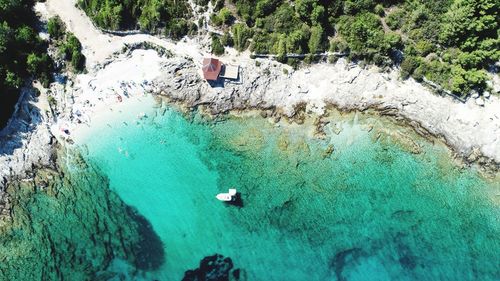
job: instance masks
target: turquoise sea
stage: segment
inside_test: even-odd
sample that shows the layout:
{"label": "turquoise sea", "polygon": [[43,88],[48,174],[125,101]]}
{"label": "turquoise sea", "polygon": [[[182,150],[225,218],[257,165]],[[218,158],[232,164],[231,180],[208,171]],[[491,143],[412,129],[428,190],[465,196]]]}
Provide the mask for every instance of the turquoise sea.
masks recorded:
{"label": "turquoise sea", "polygon": [[[133,207],[150,222],[163,247],[164,257],[161,262],[150,260],[154,270],[133,272],[123,261],[116,260],[109,270],[119,272],[121,277],[136,280],[182,280],[185,270],[197,268],[203,258],[217,253],[231,258],[234,268],[241,268],[239,280],[500,280],[500,188],[498,178],[485,179],[473,168],[461,168],[442,144],[433,144],[413,134],[411,130],[395,125],[389,120],[364,114],[333,114],[325,128],[326,138],[320,139],[312,136],[313,127],[309,124],[299,125],[282,121],[276,124],[255,114],[232,116],[216,121],[209,121],[194,112],[187,116],[168,106],[159,106],[147,97],[142,103],[113,113],[113,118],[92,126],[77,142],[84,152],[84,157],[100,168],[109,179],[110,186],[125,203]],[[215,195],[232,187],[238,188],[244,207],[230,206],[216,200]]]}

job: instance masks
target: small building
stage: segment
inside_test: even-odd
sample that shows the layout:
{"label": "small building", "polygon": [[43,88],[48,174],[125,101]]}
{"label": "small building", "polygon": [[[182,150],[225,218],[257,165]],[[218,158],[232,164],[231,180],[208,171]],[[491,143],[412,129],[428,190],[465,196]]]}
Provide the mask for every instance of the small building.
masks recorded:
{"label": "small building", "polygon": [[227,64],[223,64],[221,72],[219,77],[233,80],[238,80],[239,76],[239,66],[231,65]]}
{"label": "small building", "polygon": [[202,68],[203,74],[204,79],[213,81],[217,80],[221,71],[222,66],[221,62],[217,59],[213,58],[204,58],[203,60],[203,64]]}

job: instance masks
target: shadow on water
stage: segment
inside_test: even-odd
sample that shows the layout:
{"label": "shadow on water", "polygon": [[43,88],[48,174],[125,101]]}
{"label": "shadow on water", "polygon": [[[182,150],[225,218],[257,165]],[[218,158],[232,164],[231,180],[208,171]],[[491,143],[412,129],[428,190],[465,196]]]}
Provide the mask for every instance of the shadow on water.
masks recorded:
{"label": "shadow on water", "polygon": [[[26,133],[32,132],[42,121],[43,117],[38,107],[34,106],[33,103],[37,102],[38,98],[34,88],[25,88],[15,107],[7,103],[0,106],[0,155],[8,155],[12,154],[14,150],[22,146],[22,142],[25,137]],[[12,100],[12,104],[16,103]]]}
{"label": "shadow on water", "polygon": [[135,257],[135,266],[137,269],[149,271],[150,270],[155,270],[161,267],[165,261],[165,254],[163,242],[161,240],[154,230],[150,222],[133,207],[127,205],[126,210],[128,214],[137,224],[140,237],[138,244],[132,250]]}

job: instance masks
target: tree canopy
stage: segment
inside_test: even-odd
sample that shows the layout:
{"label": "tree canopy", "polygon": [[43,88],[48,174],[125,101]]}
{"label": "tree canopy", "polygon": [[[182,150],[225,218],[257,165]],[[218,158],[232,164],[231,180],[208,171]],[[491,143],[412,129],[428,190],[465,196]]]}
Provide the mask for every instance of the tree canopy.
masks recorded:
{"label": "tree canopy", "polygon": [[14,106],[18,99],[21,87],[27,78],[32,77],[40,80],[43,84],[47,85],[51,81],[52,61],[46,53],[47,46],[39,37],[35,29],[37,19],[32,9],[34,2],[29,0],[0,0],[0,127],[1,129],[12,113]]}
{"label": "tree canopy", "polygon": [[347,53],[349,59],[368,62],[384,67],[400,66],[403,78],[412,77],[418,80],[426,78],[459,95],[467,95],[473,90],[481,91],[487,88],[486,81],[486,70],[500,59],[499,18],[499,10],[500,2],[492,0],[439,0],[431,1],[409,0],[318,0],[229,0],[236,8],[237,27],[232,29],[237,49],[244,50],[246,44],[241,44],[234,33],[248,28],[246,40],[252,52],[263,54],[276,54],[279,60],[286,61],[286,53],[313,54],[328,50]]}
{"label": "tree canopy", "polygon": [[190,11],[188,2],[184,0],[108,0],[104,1],[98,0],[78,0],[79,5],[87,14],[99,27],[112,30],[135,29],[139,28],[144,31],[155,32],[159,32],[164,29],[169,30],[174,28],[176,32],[185,30],[180,29],[178,23],[182,20],[189,18]]}

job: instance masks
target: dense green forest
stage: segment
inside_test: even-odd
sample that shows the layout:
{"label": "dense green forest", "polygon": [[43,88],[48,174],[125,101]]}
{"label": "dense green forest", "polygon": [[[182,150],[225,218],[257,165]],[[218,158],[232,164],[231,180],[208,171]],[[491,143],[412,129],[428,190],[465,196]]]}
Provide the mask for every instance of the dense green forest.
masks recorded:
{"label": "dense green forest", "polygon": [[101,0],[79,0],[79,5],[99,27],[112,30],[129,29],[139,29],[153,33],[163,32],[168,36],[176,38],[180,38],[185,35],[196,30],[196,24],[188,20],[190,16],[189,3],[185,0],[110,0],[103,1]]}
{"label": "dense green forest", "polygon": [[[309,54],[304,60],[311,63],[316,57],[312,55],[328,51],[346,54],[349,59],[363,63],[375,64],[384,67],[399,65],[404,79],[411,76],[420,81],[426,78],[459,95],[467,95],[473,90],[482,91],[486,89],[487,76],[485,70],[500,59],[499,18],[500,1],[490,0],[436,0],[432,1],[416,0],[297,0],[293,1],[275,0],[228,0],[225,7],[219,4],[211,18],[211,23],[224,29],[233,37],[228,40],[217,36],[213,37],[213,48],[217,53],[221,53],[220,43],[226,42],[241,51],[249,47],[252,52],[259,54],[276,54],[279,61],[296,64],[298,59],[287,59],[285,54]],[[214,5],[220,1],[211,1]]]}
{"label": "dense green forest", "polygon": [[37,23],[37,19],[32,9],[34,1],[28,0],[0,0],[0,129],[10,117],[20,93],[20,89],[27,77],[33,77],[38,79],[46,85],[51,81],[52,61],[46,53],[47,47],[46,43],[40,39],[34,27]]}

